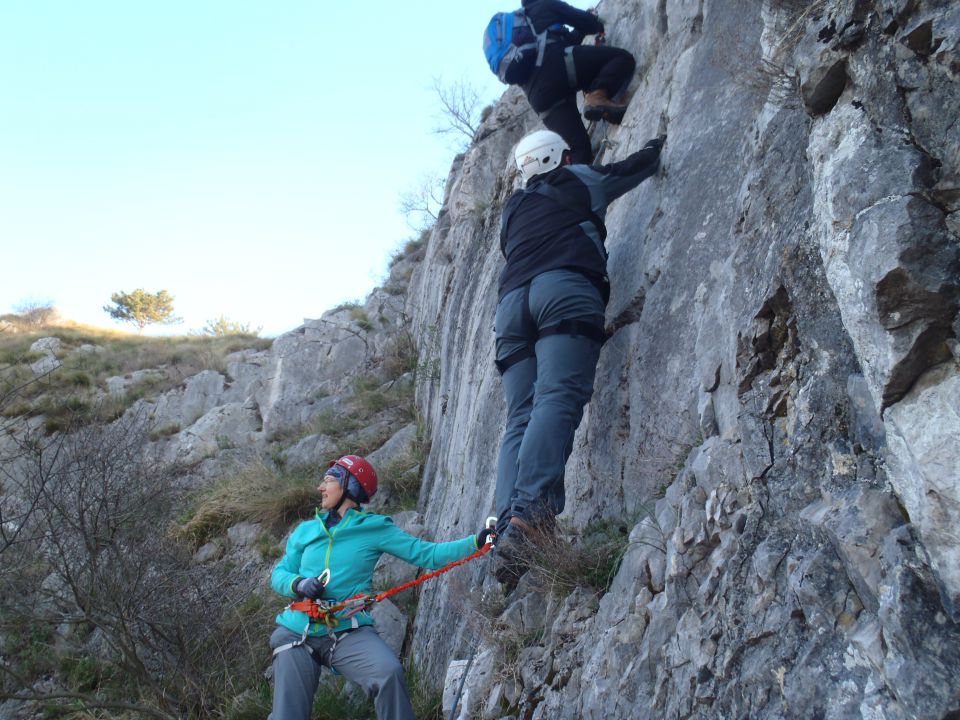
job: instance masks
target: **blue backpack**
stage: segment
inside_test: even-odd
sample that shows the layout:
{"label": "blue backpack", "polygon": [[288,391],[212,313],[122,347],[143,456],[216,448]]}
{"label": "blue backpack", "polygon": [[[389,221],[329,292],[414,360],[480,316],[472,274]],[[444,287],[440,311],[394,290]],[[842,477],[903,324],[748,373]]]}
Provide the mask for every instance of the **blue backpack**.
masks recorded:
{"label": "blue backpack", "polygon": [[527,81],[534,68],[541,66],[547,42],[547,29],[538,34],[522,9],[511,12],[499,12],[492,17],[485,30],[483,42],[484,52],[490,69],[504,84],[521,84]]}

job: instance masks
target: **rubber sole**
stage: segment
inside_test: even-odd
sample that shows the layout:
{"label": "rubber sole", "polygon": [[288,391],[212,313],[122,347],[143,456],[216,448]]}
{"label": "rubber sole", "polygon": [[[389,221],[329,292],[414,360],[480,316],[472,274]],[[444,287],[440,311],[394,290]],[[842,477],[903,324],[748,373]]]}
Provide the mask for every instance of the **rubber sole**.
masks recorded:
{"label": "rubber sole", "polygon": [[589,106],[584,108],[583,115],[586,119],[591,121],[604,120],[612,124],[619,124],[624,116],[626,108],[600,107]]}

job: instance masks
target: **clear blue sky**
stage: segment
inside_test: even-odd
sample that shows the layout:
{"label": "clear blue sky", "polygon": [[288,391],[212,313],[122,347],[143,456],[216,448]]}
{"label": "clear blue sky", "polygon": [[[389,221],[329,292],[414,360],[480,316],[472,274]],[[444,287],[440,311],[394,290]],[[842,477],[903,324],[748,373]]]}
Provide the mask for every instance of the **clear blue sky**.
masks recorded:
{"label": "clear blue sky", "polygon": [[170,0],[154,3],[125,0],[5,0],[0,11],[0,314],[25,300],[52,301],[68,319],[116,328],[102,309],[114,291],[168,289],[184,322],[172,331],[186,333],[221,315],[277,335],[343,301],[361,299],[384,277],[389,254],[413,234],[398,209],[398,197],[427,173],[446,174],[454,152],[449,140],[432,133],[440,115],[431,79],[472,82],[490,102],[504,90],[487,68],[481,53],[481,33],[492,12],[513,7],[495,0],[431,3],[228,0]]}

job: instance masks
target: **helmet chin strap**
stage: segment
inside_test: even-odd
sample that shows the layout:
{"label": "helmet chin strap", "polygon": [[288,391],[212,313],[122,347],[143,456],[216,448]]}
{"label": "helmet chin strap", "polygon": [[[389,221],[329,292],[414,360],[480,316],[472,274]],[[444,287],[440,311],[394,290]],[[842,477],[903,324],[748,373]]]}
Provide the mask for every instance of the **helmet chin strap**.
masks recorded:
{"label": "helmet chin strap", "polygon": [[357,505],[360,505],[353,498],[349,496],[346,486],[349,484],[349,474],[347,478],[339,483],[342,491],[341,496],[336,505],[330,509],[342,517],[341,507],[346,500],[350,500]]}

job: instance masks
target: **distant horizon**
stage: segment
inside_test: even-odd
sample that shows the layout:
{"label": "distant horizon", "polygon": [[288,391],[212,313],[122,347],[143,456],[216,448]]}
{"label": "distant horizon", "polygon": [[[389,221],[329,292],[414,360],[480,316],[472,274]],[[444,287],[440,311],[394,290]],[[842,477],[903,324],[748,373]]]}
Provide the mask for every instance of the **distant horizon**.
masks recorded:
{"label": "distant horizon", "polygon": [[[59,308],[54,305],[31,299],[39,306],[52,308],[54,315],[49,321],[36,326],[35,330],[40,331],[46,328],[56,328],[61,327],[70,329],[103,331],[109,333],[127,334],[142,337],[178,337],[213,336],[203,331],[208,323],[217,321],[219,317],[210,318],[200,327],[185,328],[183,322],[175,323],[155,323],[147,325],[141,333],[130,323],[106,319],[109,325],[77,320],[63,315]],[[242,325],[250,325],[250,334],[264,339],[275,338],[292,331],[311,320],[320,318],[325,314],[343,307],[357,306],[362,307],[367,298],[383,285],[375,285],[363,299],[356,301],[345,301],[335,304],[313,316],[304,316],[301,323],[276,334],[269,334],[253,325],[225,315],[225,320]],[[23,313],[12,310],[0,313],[0,323],[9,322],[8,317],[23,317]],[[22,327],[16,331],[25,332],[33,332],[34,328]]]}

